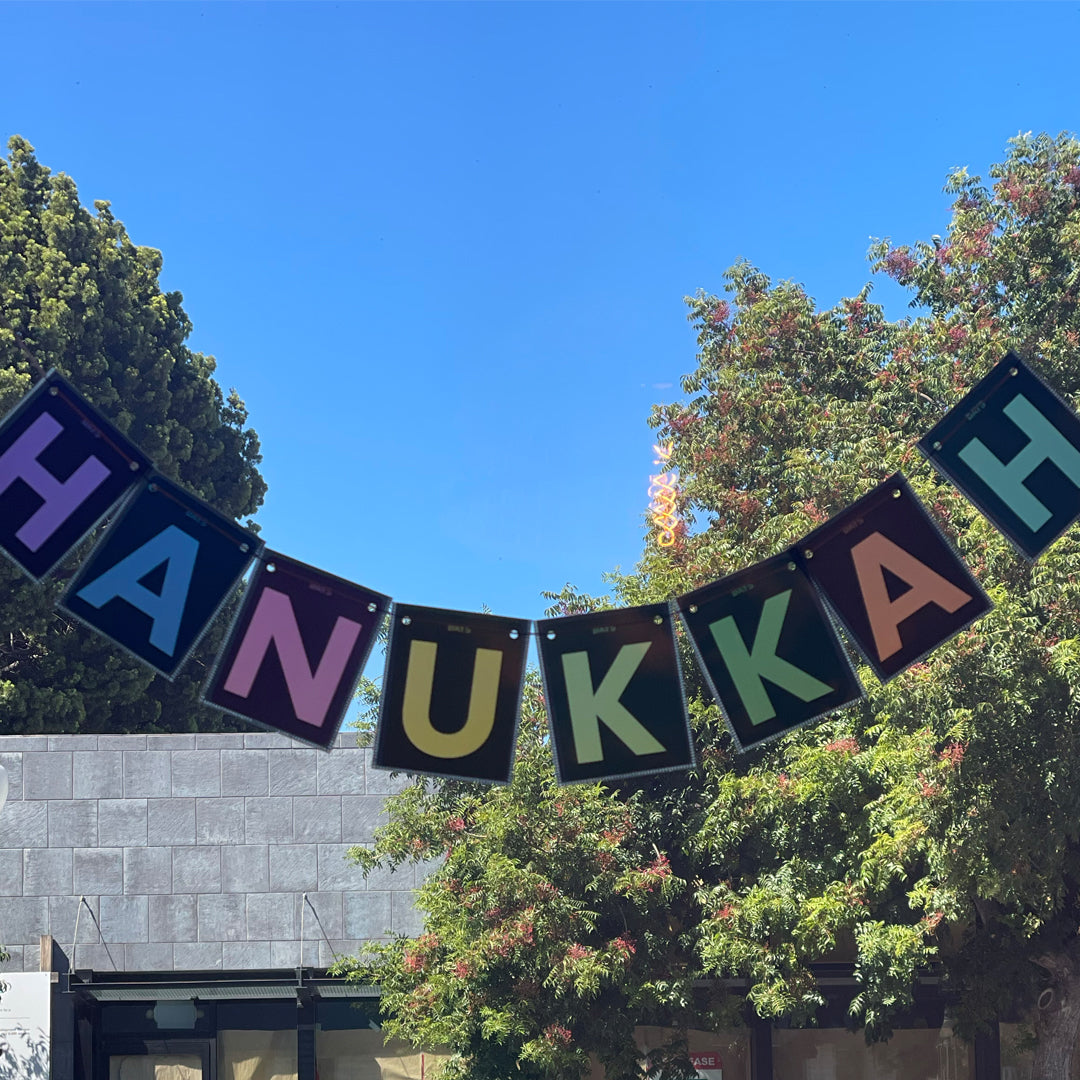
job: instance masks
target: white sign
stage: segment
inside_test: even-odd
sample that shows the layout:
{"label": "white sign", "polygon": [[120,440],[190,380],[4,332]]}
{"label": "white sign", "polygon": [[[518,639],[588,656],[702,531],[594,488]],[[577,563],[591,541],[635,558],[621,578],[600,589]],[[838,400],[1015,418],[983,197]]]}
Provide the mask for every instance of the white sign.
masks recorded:
{"label": "white sign", "polygon": [[50,1080],[51,996],[51,975],[47,972],[0,973],[0,1080]]}

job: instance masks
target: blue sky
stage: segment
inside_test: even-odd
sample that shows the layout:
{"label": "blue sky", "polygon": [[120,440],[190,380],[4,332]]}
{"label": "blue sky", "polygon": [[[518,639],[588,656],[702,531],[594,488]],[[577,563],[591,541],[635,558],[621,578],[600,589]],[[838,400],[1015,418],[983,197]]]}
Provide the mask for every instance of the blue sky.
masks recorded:
{"label": "blue sky", "polygon": [[[258,4],[4,4],[3,133],[27,136],[44,164],[75,177],[84,203],[107,198],[135,241],[164,252],[163,287],[183,292],[196,348],[217,357],[219,381],[241,392],[263,444],[269,496],[258,518],[269,546],[410,603],[540,618],[543,588],[602,591],[601,572],[634,564],[642,547],[651,459],[650,405],[679,396],[679,377],[695,367],[695,345],[681,298],[699,288],[721,291],[723,270],[743,255],[775,278],[797,278],[824,307],[859,291],[869,276],[865,255],[871,235],[910,241],[945,231],[944,176],[958,164],[983,174],[1019,130],[1080,130],[1075,58],[1080,12],[1076,4]],[[905,296],[882,280],[874,293],[894,317],[904,313]]]}

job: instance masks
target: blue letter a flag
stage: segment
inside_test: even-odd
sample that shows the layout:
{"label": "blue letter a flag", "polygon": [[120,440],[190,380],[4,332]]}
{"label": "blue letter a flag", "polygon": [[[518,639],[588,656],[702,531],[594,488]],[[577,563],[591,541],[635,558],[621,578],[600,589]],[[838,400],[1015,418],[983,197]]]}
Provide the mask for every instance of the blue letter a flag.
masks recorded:
{"label": "blue letter a flag", "polygon": [[172,679],[238,582],[262,543],[254,536],[173,483],[157,475],[128,504],[126,510],[97,545],[68,588],[62,605],[80,620]]}

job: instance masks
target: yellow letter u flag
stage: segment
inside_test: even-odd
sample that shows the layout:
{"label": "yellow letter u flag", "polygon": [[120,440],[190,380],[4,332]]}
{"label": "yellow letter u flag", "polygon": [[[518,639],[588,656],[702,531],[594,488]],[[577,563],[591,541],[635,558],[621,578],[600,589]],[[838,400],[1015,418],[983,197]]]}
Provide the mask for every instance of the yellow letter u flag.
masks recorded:
{"label": "yellow letter u flag", "polygon": [[399,605],[393,615],[373,764],[375,768],[493,783],[507,783],[511,776],[519,706],[524,680],[529,621],[495,616]]}

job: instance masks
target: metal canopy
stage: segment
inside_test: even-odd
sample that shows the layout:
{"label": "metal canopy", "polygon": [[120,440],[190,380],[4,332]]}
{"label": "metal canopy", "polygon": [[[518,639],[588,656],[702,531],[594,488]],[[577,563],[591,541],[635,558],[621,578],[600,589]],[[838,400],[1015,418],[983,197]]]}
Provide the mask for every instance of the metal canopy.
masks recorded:
{"label": "metal canopy", "polygon": [[232,1000],[307,999],[377,999],[380,995],[377,987],[318,977],[305,970],[288,973],[283,971],[263,972],[224,972],[219,977],[207,972],[176,972],[171,979],[161,973],[109,973],[81,970],[71,974],[69,985],[70,991],[101,1002],[132,1001]]}

